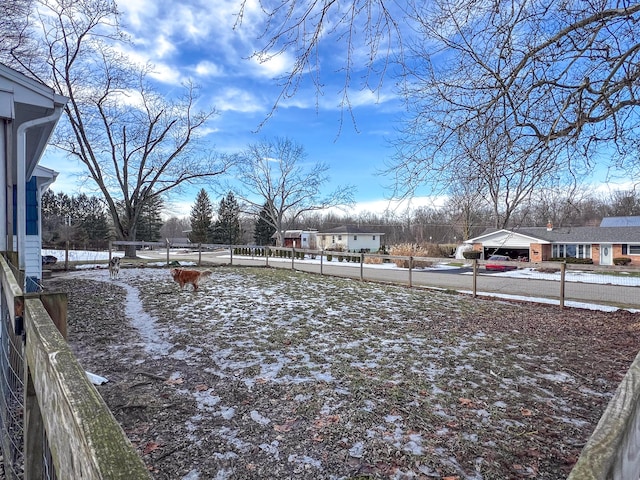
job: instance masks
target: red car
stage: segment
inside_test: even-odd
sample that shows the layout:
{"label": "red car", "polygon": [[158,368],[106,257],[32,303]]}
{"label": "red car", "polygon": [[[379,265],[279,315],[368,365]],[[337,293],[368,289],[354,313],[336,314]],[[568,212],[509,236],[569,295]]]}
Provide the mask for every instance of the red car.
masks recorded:
{"label": "red car", "polygon": [[485,266],[485,270],[498,271],[505,271],[516,270],[518,267],[515,265],[509,265],[494,263],[490,262],[511,262],[512,260],[510,257],[501,255],[493,255],[489,257],[488,262]]}

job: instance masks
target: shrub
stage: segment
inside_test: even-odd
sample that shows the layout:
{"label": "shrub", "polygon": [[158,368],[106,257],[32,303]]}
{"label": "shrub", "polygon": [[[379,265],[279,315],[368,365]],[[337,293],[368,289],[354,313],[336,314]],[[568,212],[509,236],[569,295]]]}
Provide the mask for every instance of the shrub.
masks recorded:
{"label": "shrub", "polygon": [[631,264],[631,258],[625,257],[617,257],[613,259],[613,263],[616,265],[623,265],[621,266],[628,265],[630,262]]}
{"label": "shrub", "polygon": [[554,262],[565,262],[568,264],[593,264],[593,260],[590,258],[586,258],[564,257],[554,257],[549,260],[549,261]]}
{"label": "shrub", "polygon": [[326,256],[326,260],[330,262],[332,261],[332,256],[333,255],[329,254],[327,255]]}
{"label": "shrub", "polygon": [[[421,257],[428,257],[430,252],[428,248],[424,248],[418,245],[406,244],[401,244],[399,245],[394,245],[390,250],[390,255]],[[409,268],[409,259],[393,259],[392,261],[400,268]],[[432,265],[432,262],[421,260],[414,260],[413,265],[414,268],[428,267]]]}
{"label": "shrub", "polygon": [[381,257],[376,257],[366,256],[364,262],[364,263],[369,264],[382,264],[384,259]]}
{"label": "shrub", "polygon": [[338,261],[341,262],[343,262],[344,258],[342,255],[339,255],[338,257]]}

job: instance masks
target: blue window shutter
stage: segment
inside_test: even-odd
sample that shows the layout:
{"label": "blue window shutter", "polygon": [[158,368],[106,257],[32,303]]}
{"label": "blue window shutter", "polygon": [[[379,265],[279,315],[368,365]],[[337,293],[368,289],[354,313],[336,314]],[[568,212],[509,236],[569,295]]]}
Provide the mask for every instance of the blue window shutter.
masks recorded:
{"label": "blue window shutter", "polygon": [[37,178],[33,176],[26,186],[26,235],[38,235],[38,211],[37,190],[38,192],[37,183]]}
{"label": "blue window shutter", "polygon": [[[26,235],[36,235],[39,233],[38,228],[39,219],[38,214],[38,207],[37,194],[38,190],[36,177],[34,176],[26,185],[26,200],[25,204],[26,214]],[[17,189],[14,184],[13,189],[13,234],[17,236]]]}

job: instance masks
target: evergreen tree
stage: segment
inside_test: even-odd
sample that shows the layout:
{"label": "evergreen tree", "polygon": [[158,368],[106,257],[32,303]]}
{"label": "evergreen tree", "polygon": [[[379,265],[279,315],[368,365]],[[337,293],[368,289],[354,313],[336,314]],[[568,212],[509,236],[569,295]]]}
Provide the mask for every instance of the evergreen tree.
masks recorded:
{"label": "evergreen tree", "polygon": [[254,235],[254,240],[257,245],[272,245],[272,237],[276,230],[275,228],[269,220],[268,206],[265,204],[261,211],[257,220],[255,224]]}
{"label": "evergreen tree", "polygon": [[191,222],[191,233],[189,234],[189,238],[192,243],[209,243],[212,235],[212,218],[213,208],[207,192],[203,189],[201,189],[197,196],[196,201],[191,210],[190,218]]}
{"label": "evergreen tree", "polygon": [[61,192],[57,194],[48,189],[41,198],[42,225],[42,236],[44,244],[52,246],[62,246],[66,241],[70,241],[72,246],[79,246],[97,248],[105,248],[109,237],[109,223],[104,203],[99,197],[90,197],[83,193],[76,196],[70,196]]}
{"label": "evergreen tree", "polygon": [[214,238],[214,243],[233,245],[241,243],[242,239],[240,224],[240,207],[233,193],[229,192],[226,197],[221,200],[218,212],[218,220],[215,225]]}
{"label": "evergreen tree", "polygon": [[140,216],[137,223],[137,238],[146,241],[156,241],[160,240],[160,230],[163,225],[163,222],[161,218],[161,211],[164,203],[160,197],[150,197],[143,208],[142,207]]}

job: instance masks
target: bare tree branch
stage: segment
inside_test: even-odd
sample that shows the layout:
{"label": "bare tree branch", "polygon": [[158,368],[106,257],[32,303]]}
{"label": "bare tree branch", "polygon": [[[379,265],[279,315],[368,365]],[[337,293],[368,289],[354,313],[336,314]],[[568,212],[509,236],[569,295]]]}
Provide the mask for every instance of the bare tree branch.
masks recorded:
{"label": "bare tree branch", "polygon": [[118,239],[135,240],[138,220],[146,207],[168,192],[195,181],[218,176],[227,171],[231,162],[229,157],[218,156],[199,144],[199,131],[216,112],[213,108],[206,110],[196,110],[197,89],[191,84],[185,85],[184,97],[174,100],[165,98],[153,90],[146,80],[150,66],[140,67],[132,63],[114,48],[123,38],[118,29],[118,15],[114,1],[108,0],[68,1],[56,0],[38,0],[40,5],[38,26],[45,52],[45,60],[50,69],[34,68],[28,72],[70,98],[65,110],[67,122],[61,122],[54,139],[54,144],[85,165],[91,178],[106,200]]}
{"label": "bare tree branch", "polygon": [[282,235],[286,225],[290,224],[303,214],[307,212],[323,210],[332,207],[346,206],[353,203],[353,186],[340,186],[327,195],[322,193],[323,186],[329,181],[327,164],[317,163],[306,169],[304,162],[306,155],[302,146],[286,138],[278,138],[271,141],[265,141],[251,145],[240,155],[241,159],[237,164],[239,171],[238,179],[245,186],[239,197],[249,208],[247,213],[257,214],[265,207],[268,214],[265,218],[276,231],[278,245],[282,245]]}

